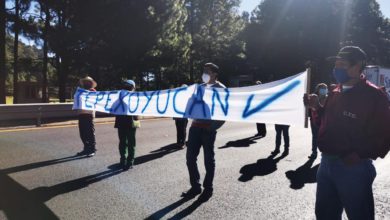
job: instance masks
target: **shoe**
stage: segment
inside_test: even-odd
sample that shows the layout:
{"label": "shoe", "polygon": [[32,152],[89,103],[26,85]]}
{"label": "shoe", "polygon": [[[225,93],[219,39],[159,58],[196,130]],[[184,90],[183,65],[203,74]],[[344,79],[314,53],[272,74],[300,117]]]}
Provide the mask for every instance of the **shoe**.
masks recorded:
{"label": "shoe", "polygon": [[272,155],[276,155],[280,153],[280,150],[278,149],[275,150],[271,152]]}
{"label": "shoe", "polygon": [[96,155],[96,151],[90,151],[86,153],[87,158],[88,157],[92,157]]}
{"label": "shoe", "polygon": [[83,156],[87,155],[88,152],[85,150],[82,151],[77,153],[76,156]]}
{"label": "shoe", "polygon": [[123,168],[124,171],[126,171],[130,169],[133,169],[133,165],[131,164],[126,164]]}
{"label": "shoe", "polygon": [[211,198],[213,194],[213,190],[212,187],[210,190],[210,188],[206,188],[203,192],[199,197],[198,200],[202,202],[206,202],[207,201]]}
{"label": "shoe", "polygon": [[285,148],[283,154],[282,152],[282,156],[285,156],[289,154],[289,148]]}
{"label": "shoe", "polygon": [[192,188],[186,192],[183,192],[181,196],[185,198],[192,198],[201,193],[201,188]]}

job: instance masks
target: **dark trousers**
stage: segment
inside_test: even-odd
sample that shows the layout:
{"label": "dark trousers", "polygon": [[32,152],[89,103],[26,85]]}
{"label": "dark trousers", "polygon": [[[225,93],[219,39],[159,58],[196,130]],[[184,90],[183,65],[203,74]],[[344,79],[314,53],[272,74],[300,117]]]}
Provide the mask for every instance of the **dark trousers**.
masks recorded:
{"label": "dark trousers", "polygon": [[93,115],[89,114],[80,114],[78,118],[79,118],[79,129],[80,137],[82,141],[84,146],[84,150],[87,151],[95,152],[96,150],[95,131],[93,119]]}
{"label": "dark trousers", "polygon": [[[136,129],[134,128],[118,128],[119,146],[120,159],[122,163],[126,160],[128,164],[133,165],[135,156],[136,141],[135,137],[136,133]],[[127,158],[126,156],[127,153]]]}
{"label": "dark trousers", "polygon": [[311,127],[312,135],[312,152],[315,154],[317,154],[317,149],[318,145],[317,140],[318,139],[319,127],[311,121],[310,123]]}
{"label": "dark trousers", "polygon": [[187,164],[188,169],[190,178],[190,183],[193,188],[200,188],[200,176],[197,164],[197,158],[199,154],[201,146],[203,146],[204,156],[204,160],[206,171],[206,175],[203,184],[204,188],[212,189],[215,170],[215,160],[214,145],[216,137],[217,132],[208,130],[203,128],[191,127],[189,131],[189,136],[186,156]]}
{"label": "dark trousers", "polygon": [[339,159],[330,158],[325,155],[322,155],[321,162],[317,172],[317,187],[315,209],[315,213],[318,220],[341,220],[343,209],[345,209],[348,219],[355,220],[370,220],[375,219],[375,208],[372,187],[373,182],[376,176],[376,170],[371,160],[365,159],[353,165],[346,165],[343,160]]}
{"label": "dark trousers", "polygon": [[177,134],[177,143],[180,144],[185,144],[186,137],[186,133],[188,121],[188,119],[175,119],[175,122]]}
{"label": "dark trousers", "polygon": [[284,145],[287,150],[289,147],[289,125],[277,125],[276,123],[275,127],[276,133],[276,149],[280,149],[281,143],[281,137],[283,133],[284,142]]}
{"label": "dark trousers", "polygon": [[266,137],[266,125],[263,123],[257,123],[256,126],[257,126],[257,130],[258,134],[264,137],[265,135]]}

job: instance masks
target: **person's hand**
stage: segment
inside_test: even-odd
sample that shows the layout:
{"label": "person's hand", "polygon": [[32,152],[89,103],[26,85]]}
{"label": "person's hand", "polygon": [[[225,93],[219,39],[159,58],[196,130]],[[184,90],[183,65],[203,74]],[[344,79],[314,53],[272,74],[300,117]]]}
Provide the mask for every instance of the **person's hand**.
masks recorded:
{"label": "person's hand", "polygon": [[318,109],[320,107],[320,103],[319,100],[318,95],[314,94],[304,94],[303,101],[305,106],[314,110]]}
{"label": "person's hand", "polygon": [[361,161],[361,159],[359,155],[355,152],[349,154],[344,157],[343,158],[343,162],[348,166],[352,166],[356,164]]}

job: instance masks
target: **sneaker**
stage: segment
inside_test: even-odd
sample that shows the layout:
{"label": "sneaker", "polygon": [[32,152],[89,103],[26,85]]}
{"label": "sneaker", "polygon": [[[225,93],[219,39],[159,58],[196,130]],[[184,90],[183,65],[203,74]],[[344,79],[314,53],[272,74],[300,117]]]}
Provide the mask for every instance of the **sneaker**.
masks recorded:
{"label": "sneaker", "polygon": [[85,150],[82,151],[77,153],[76,156],[83,156],[87,155],[87,151]]}
{"label": "sneaker", "polygon": [[199,196],[198,200],[202,202],[206,202],[207,201],[212,197],[213,193],[213,189],[211,188],[205,188],[205,189],[201,195]]}
{"label": "sneaker", "polygon": [[87,153],[86,156],[88,157],[92,157],[96,155],[96,152],[95,151],[91,151]]}
{"label": "sneaker", "polygon": [[185,198],[192,198],[201,193],[201,188],[192,188],[186,192],[183,192],[181,196]]}

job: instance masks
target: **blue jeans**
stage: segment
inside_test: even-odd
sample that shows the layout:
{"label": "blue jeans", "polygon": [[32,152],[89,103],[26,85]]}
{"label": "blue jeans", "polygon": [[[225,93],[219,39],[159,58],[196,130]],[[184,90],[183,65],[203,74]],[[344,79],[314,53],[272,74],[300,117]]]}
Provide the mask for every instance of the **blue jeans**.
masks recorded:
{"label": "blue jeans", "polygon": [[341,220],[343,208],[344,208],[349,219],[354,220],[369,220],[375,218],[374,203],[372,188],[372,184],[376,176],[376,172],[371,160],[365,159],[353,165],[347,165],[340,159],[323,155],[321,161],[317,174],[317,186],[315,210],[317,219],[334,220]]}
{"label": "blue jeans", "polygon": [[203,145],[205,167],[206,171],[206,175],[203,184],[204,188],[212,189],[214,176],[215,171],[214,144],[216,137],[216,131],[210,131],[203,128],[191,127],[189,131],[188,143],[187,150],[186,158],[187,162],[187,166],[189,173],[191,186],[194,188],[200,188],[200,176],[197,164],[197,158],[199,154],[201,148]]}

